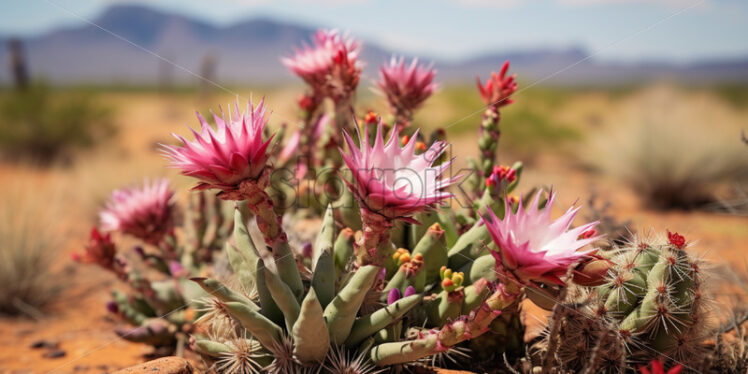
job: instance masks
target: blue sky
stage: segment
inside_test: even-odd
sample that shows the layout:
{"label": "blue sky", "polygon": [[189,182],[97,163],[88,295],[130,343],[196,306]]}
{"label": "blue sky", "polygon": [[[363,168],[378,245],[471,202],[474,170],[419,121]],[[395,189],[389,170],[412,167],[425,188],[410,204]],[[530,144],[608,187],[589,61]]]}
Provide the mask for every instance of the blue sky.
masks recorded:
{"label": "blue sky", "polygon": [[201,18],[217,24],[229,24],[241,19],[264,16],[316,26],[336,27],[392,48],[446,58],[459,58],[487,51],[579,46],[585,48],[597,58],[611,61],[664,60],[684,62],[699,59],[748,56],[748,1],[744,0],[379,0],[282,0],[169,0],[147,1],[97,0],[25,0],[3,2],[0,6],[0,34],[37,34],[61,25],[75,25],[82,21],[59,7],[65,8],[88,19],[93,19],[106,7],[115,3],[140,3]]}

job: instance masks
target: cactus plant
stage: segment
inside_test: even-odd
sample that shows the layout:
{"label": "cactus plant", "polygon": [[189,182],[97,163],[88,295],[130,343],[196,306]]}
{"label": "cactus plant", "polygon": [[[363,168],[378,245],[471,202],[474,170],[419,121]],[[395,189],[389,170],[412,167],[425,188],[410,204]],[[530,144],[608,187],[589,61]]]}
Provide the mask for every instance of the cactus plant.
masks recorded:
{"label": "cactus plant", "polygon": [[706,308],[709,298],[704,288],[704,278],[701,261],[687,252],[685,239],[680,234],[667,232],[667,237],[640,239],[624,247],[612,251],[606,260],[611,263],[606,282],[598,286],[573,290],[568,298],[569,304],[563,305],[568,309],[557,322],[560,326],[557,337],[548,335],[547,339],[557,339],[560,343],[556,354],[561,364],[570,369],[579,370],[589,363],[589,357],[579,353],[598,347],[597,359],[591,363],[600,368],[633,368],[663,355],[699,368],[704,358],[703,340],[710,336],[712,329]]}
{"label": "cactus plant", "polygon": [[[475,172],[468,178],[470,203],[458,210],[448,204],[454,195],[447,190],[461,179],[445,175],[452,162],[444,153],[447,146],[444,130],[435,130],[427,140],[413,124],[413,113],[436,88],[433,69],[394,59],[382,68],[379,86],[392,111],[386,121],[370,110],[363,119],[365,128],[358,128],[351,103],[361,74],[360,44],[333,31],[317,32],[313,44],[282,61],[310,86],[299,102],[301,130],[291,134],[283,147],[271,147],[286,129],[272,135],[264,100],[242,113],[237,106],[229,109],[230,116],[215,116],[215,128],[200,116],[201,129],[191,142],[175,134],[181,144],[163,146],[162,151],[182,174],[199,180],[182,223],[166,181],[115,193],[101,216],[103,229],[136,237],[145,244],[135,251],[149,268],[140,270],[118,250],[111,233],[93,229],[88,247],[76,259],[108,269],[131,287],[130,293],[116,292],[108,308],[136,327],[118,331],[125,338],[157,346],[172,347],[189,333],[191,346],[219,373],[296,373],[371,374],[423,363],[444,365],[456,357],[469,357],[491,369],[522,364],[524,372],[623,372],[663,355],[695,366],[705,360],[703,340],[710,332],[701,262],[686,252],[686,240],[676,233],[606,252],[592,247],[600,238],[594,222],[571,226],[580,208],[572,207],[555,220],[550,219],[557,193],[532,188],[531,199],[513,196],[522,176],[523,164],[504,165],[496,163],[500,108],[508,104],[517,87],[513,76],[507,76],[508,62],[478,89],[486,104],[479,143],[480,161],[468,162]],[[520,305],[524,300],[553,311],[544,337],[525,354],[525,332]],[[315,239],[296,244],[283,222],[306,213],[322,215],[321,226]],[[740,345],[730,354],[718,343],[718,368],[728,367],[730,360],[746,361]],[[209,268],[216,254],[227,258],[232,274],[219,274]],[[234,202],[233,219],[224,219],[223,201]],[[263,238],[262,246],[249,233],[255,231]],[[286,183],[293,179],[301,181],[296,189]],[[212,199],[207,190],[218,191]],[[293,166],[298,170],[277,170]]]}
{"label": "cactus plant", "polygon": [[[96,226],[92,229],[89,242],[84,251],[73,255],[73,259],[82,263],[95,264],[112,273],[129,287],[128,291],[112,290],[112,300],[107,305],[107,309],[131,326],[119,326],[114,330],[120,337],[132,341],[172,350],[191,331],[193,323],[199,312],[190,306],[190,302],[204,296],[203,291],[186,278],[205,272],[229,234],[231,222],[225,222],[223,208],[220,200],[216,198],[211,199],[202,191],[193,196],[186,210],[186,218],[181,224],[177,224],[176,214],[180,209],[172,200],[173,192],[165,179],[148,183],[143,187],[115,191],[110,201],[100,215],[102,227],[109,231],[103,234]],[[140,239],[144,245],[134,247],[135,260],[120,250],[112,237],[112,232],[120,233]],[[184,235],[175,235],[178,230]]]}

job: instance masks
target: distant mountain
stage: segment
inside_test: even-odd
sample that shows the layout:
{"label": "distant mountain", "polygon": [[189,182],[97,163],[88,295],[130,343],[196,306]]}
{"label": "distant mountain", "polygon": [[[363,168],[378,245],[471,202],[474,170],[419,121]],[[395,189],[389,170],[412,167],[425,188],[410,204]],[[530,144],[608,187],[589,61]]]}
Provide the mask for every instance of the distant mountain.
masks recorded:
{"label": "distant mountain", "polygon": [[[219,27],[199,20],[138,5],[114,5],[106,10],[90,24],[54,30],[41,35],[23,39],[32,75],[57,83],[154,83],[167,79],[180,82],[196,81],[206,56],[211,55],[215,63],[215,80],[223,84],[255,83],[262,84],[294,81],[294,77],[280,64],[279,57],[292,53],[292,48],[309,39],[315,29],[264,18],[253,18],[225,27]],[[711,61],[682,65],[660,63],[612,64],[587,58],[588,54],[583,48],[543,49],[512,52],[496,52],[455,62],[435,61],[441,81],[473,82],[476,74],[486,76],[506,59],[511,60],[514,71],[529,81],[542,80],[546,83],[567,84],[617,83],[664,77],[687,81],[711,81],[748,82],[748,59],[729,61]],[[394,52],[373,43],[365,43],[362,58],[368,62],[366,73],[370,78],[376,75],[376,67]],[[0,83],[9,81],[9,74],[6,37],[0,36],[0,57],[4,65],[0,70]],[[156,55],[175,62],[179,67],[171,67]]]}

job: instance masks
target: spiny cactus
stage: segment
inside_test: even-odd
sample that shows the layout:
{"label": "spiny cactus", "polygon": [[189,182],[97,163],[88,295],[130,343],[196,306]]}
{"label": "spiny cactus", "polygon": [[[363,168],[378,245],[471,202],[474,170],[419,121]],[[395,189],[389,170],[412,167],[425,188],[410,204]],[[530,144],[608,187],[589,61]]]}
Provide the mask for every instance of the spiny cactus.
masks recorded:
{"label": "spiny cactus", "polygon": [[[174,349],[179,339],[192,330],[194,320],[200,313],[189,305],[191,301],[204,296],[203,291],[186,278],[206,271],[229,234],[231,223],[224,220],[223,206],[218,198],[210,198],[203,192],[193,195],[186,210],[186,218],[178,225],[176,214],[179,208],[172,200],[172,192],[166,181],[157,181],[143,187],[116,191],[106,208],[101,214],[103,227],[111,231],[103,234],[94,226],[85,252],[73,254],[73,259],[79,262],[95,264],[113,273],[129,287],[128,291],[113,290],[111,300],[107,305],[107,310],[118,316],[131,326],[119,326],[114,329],[120,337],[132,341],[170,349]],[[141,239],[143,246],[136,246],[133,251],[137,260],[127,256],[118,249],[111,232],[121,233]]]}
{"label": "spiny cactus", "polygon": [[[376,333],[397,321],[420,302],[422,295],[415,294],[395,300],[389,305],[369,314],[359,316],[359,311],[366,296],[384,269],[369,264],[361,267],[353,273],[339,270],[341,277],[336,276],[335,257],[342,257],[339,262],[347,262],[352,254],[349,240],[344,239],[348,232],[336,233],[333,209],[328,209],[314,249],[315,255],[311,280],[297,294],[271,267],[278,269],[278,257],[267,264],[247,233],[245,221],[240,212],[236,211],[233,244],[227,247],[232,267],[237,274],[242,274],[242,285],[245,290],[256,289],[257,298],[234,291],[214,279],[192,278],[207,292],[219,301],[215,305],[237,322],[242,336],[250,336],[258,342],[262,350],[274,359],[264,365],[259,360],[255,363],[272,372],[285,373],[307,365],[319,365],[331,360],[335,353],[331,347],[345,346],[348,350],[372,343]],[[228,351],[236,354],[239,349],[211,339],[207,336],[198,336],[194,341],[194,348],[208,357],[219,358]],[[213,318],[200,320],[207,325],[206,330],[213,331],[227,328],[222,324],[215,326]]]}
{"label": "spiny cactus", "polygon": [[[685,239],[681,235],[668,232],[667,238],[651,238],[636,241],[625,247],[613,251],[605,261],[611,264],[607,280],[604,284],[594,287],[584,287],[569,291],[570,303],[564,304],[555,321],[558,327],[550,331],[545,344],[554,339],[558,340],[558,350],[554,353],[563,367],[579,371],[586,365],[594,365],[598,368],[617,368],[634,367],[662,355],[673,358],[679,362],[700,366],[703,362],[704,339],[713,331],[707,308],[709,298],[704,286],[704,276],[700,260],[687,252]],[[594,360],[590,360],[590,355],[583,352],[595,352]]]}

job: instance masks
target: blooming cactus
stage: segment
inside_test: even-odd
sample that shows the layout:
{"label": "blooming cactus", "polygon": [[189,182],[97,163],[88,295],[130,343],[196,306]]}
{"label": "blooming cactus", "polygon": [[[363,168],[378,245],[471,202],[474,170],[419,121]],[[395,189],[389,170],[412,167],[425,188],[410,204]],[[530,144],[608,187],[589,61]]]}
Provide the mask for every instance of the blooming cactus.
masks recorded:
{"label": "blooming cactus", "polygon": [[180,169],[182,174],[197,178],[200,182],[194,189],[217,189],[222,192],[218,195],[225,200],[243,200],[256,187],[264,189],[269,182],[266,164],[269,157],[267,150],[272,138],[263,141],[263,132],[268,121],[264,99],[255,107],[249,104],[246,113],[239,113],[238,102],[233,109],[233,115],[228,118],[214,115],[218,130],[214,130],[204,118],[198,114],[201,128],[200,134],[194,131],[195,140],[191,142],[178,135],[173,135],[184,144],[180,146],[163,145],[164,152],[171,161],[171,166]]}
{"label": "blooming cactus", "polygon": [[550,215],[556,195],[552,191],[546,205],[539,210],[541,190],[527,207],[520,202],[517,212],[513,213],[508,203],[506,209],[505,218],[501,221],[491,210],[483,219],[492,238],[500,250],[491,252],[496,259],[497,272],[524,284],[532,284],[531,282],[546,283],[564,285],[560,277],[565,275],[571,265],[587,257],[594,250],[578,251],[582,248],[598,239],[598,235],[580,239],[580,235],[596,226],[598,222],[588,223],[570,230],[568,229],[580,208],[572,207],[556,220],[552,221]]}
{"label": "blooming cactus", "polygon": [[455,182],[459,177],[445,179],[441,178],[442,173],[450,166],[451,160],[439,166],[432,166],[433,161],[446,149],[447,144],[443,142],[435,142],[425,153],[417,155],[415,151],[418,136],[412,136],[402,148],[399,143],[399,128],[395,128],[387,142],[383,141],[383,126],[379,123],[373,146],[369,146],[369,138],[367,133],[362,140],[359,136],[360,149],[349,134],[345,134],[350,153],[343,155],[343,159],[352,172],[355,183],[349,184],[349,188],[355,194],[367,213],[375,213],[389,220],[396,219],[412,221],[410,217],[414,214],[434,207],[454,195],[443,190]]}
{"label": "blooming cactus", "polygon": [[350,153],[346,154],[341,150],[344,161],[353,174],[353,183],[346,182],[348,186],[359,202],[364,229],[364,239],[358,244],[371,253],[380,244],[388,241],[390,228],[394,219],[398,219],[409,222],[416,222],[411,215],[433,208],[454,195],[443,190],[455,182],[460,176],[445,179],[440,176],[450,166],[451,160],[435,167],[431,165],[446,149],[446,142],[436,142],[424,153],[417,155],[415,151],[417,140],[417,133],[401,148],[399,141],[399,128],[395,126],[386,144],[383,139],[383,124],[379,122],[373,145],[369,146],[369,136],[367,132],[362,139],[359,133],[359,149],[349,134],[345,133],[345,137]]}
{"label": "blooming cactus", "polygon": [[496,108],[508,105],[514,102],[509,98],[517,89],[517,84],[515,80],[515,75],[506,76],[509,67],[509,63],[507,60],[502,66],[498,73],[494,72],[491,73],[491,77],[484,83],[481,82],[480,78],[477,78],[477,84],[480,94],[487,106],[491,106]]}
{"label": "blooming cactus", "polygon": [[172,201],[173,193],[167,180],[161,179],[150,183],[146,181],[142,188],[126,188],[114,191],[104,210],[100,214],[101,225],[104,231],[119,231],[133,236],[153,245],[158,245],[167,233],[173,228],[175,208]]}
{"label": "blooming cactus", "polygon": [[379,90],[387,99],[391,109],[396,117],[396,123],[406,125],[412,120],[413,111],[420,107],[423,103],[437,88],[437,84],[433,82],[437,71],[431,67],[419,64],[417,59],[413,59],[411,63],[407,66],[403,58],[397,59],[393,57],[388,64],[383,65],[380,69],[380,77],[376,84]]}
{"label": "blooming cactus", "polygon": [[361,45],[357,40],[343,36],[336,30],[328,30],[320,29],[314,36],[312,46],[305,45],[300,49],[295,51],[294,56],[281,59],[282,63],[311,86],[313,90],[331,98],[337,101],[350,95],[356,88],[364,65],[358,59]]}

